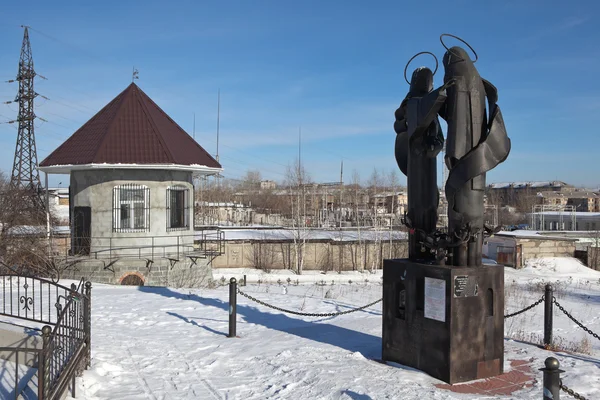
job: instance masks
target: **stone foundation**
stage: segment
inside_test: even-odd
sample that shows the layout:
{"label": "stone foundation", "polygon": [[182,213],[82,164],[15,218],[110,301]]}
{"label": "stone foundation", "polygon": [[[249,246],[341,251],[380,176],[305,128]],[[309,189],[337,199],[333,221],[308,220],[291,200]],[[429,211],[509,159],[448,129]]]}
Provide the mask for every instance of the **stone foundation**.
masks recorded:
{"label": "stone foundation", "polygon": [[188,259],[178,261],[158,258],[151,262],[145,259],[119,259],[113,263],[107,260],[83,259],[61,274],[61,279],[73,279],[78,280],[82,277],[96,283],[120,285],[127,276],[134,275],[141,279],[144,286],[186,287],[206,287],[212,279],[212,270],[207,259],[197,259],[195,264]]}

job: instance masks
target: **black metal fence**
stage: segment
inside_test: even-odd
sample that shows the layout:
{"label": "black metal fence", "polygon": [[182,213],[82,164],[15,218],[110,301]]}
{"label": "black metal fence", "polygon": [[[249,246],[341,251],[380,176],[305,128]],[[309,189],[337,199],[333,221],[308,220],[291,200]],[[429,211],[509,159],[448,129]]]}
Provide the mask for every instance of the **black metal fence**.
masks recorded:
{"label": "black metal fence", "polygon": [[[37,344],[33,341],[22,340],[12,345],[0,348],[0,356],[14,365],[13,382],[8,383],[14,388],[7,397],[17,398],[27,391],[36,393],[38,399],[59,399],[70,386],[72,394],[75,397],[75,376],[90,364],[91,356],[91,283],[81,280],[78,285],[73,284],[69,288],[41,278],[12,275],[1,276],[2,286],[0,314],[6,317],[28,321],[32,330],[41,331],[41,344]],[[35,325],[46,324],[40,329]],[[26,373],[19,373],[26,366]]]}

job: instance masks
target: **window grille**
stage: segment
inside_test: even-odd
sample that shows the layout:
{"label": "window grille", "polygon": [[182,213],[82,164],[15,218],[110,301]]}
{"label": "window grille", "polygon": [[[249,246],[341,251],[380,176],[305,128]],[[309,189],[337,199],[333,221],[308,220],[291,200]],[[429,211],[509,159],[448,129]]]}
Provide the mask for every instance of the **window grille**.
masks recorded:
{"label": "window grille", "polygon": [[125,184],[114,187],[113,192],[113,232],[148,232],[150,228],[150,202],[149,189],[147,186],[135,184]]}
{"label": "window grille", "polygon": [[174,186],[167,189],[166,203],[167,213],[167,231],[176,230],[188,230],[190,226],[190,217],[189,206],[191,202],[189,201],[190,191],[189,189],[183,186]]}

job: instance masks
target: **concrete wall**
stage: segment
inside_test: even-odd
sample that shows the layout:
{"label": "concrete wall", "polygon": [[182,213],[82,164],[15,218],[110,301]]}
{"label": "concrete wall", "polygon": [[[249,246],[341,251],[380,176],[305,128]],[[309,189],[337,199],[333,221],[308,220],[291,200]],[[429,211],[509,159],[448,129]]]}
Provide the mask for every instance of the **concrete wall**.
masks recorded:
{"label": "concrete wall", "polygon": [[[374,268],[382,268],[383,259],[392,258],[401,258],[407,256],[407,241],[395,241],[390,245],[390,241],[372,242],[361,242],[315,241],[309,241],[304,244],[304,260],[303,269],[308,270],[336,271],[343,270],[360,270]],[[272,269],[296,269],[296,252],[298,247],[291,241],[270,242],[252,241],[226,241],[224,254],[215,258],[210,265],[215,268],[259,268],[267,270]]]}
{"label": "concrete wall", "polygon": [[522,246],[522,256],[523,264],[527,259],[547,257],[573,257],[575,252],[575,241],[567,240],[543,239],[522,239],[516,238],[516,244]]}
{"label": "concrete wall", "polygon": [[[535,258],[552,257],[574,257],[575,253],[575,240],[563,240],[550,237],[530,238],[532,237],[523,238],[498,235],[485,239],[484,252],[487,251],[488,257],[506,265],[521,268],[525,265],[526,260]],[[512,257],[508,261],[506,257]]]}
{"label": "concrete wall", "polygon": [[[3,322],[0,322],[0,347],[12,347],[22,349],[41,349],[43,345],[42,338],[37,332],[25,327],[23,327],[31,323],[30,321],[18,320],[18,322],[21,326]],[[19,364],[26,365],[32,367],[37,367],[38,354],[34,353],[24,352],[19,352]],[[8,360],[12,362],[16,362],[16,353],[9,351],[0,351],[0,359]]]}
{"label": "concrete wall", "polygon": [[61,279],[73,279],[78,280],[82,277],[94,283],[115,284],[119,286],[128,275],[135,275],[139,277],[145,286],[190,287],[206,287],[212,279],[212,272],[207,259],[197,259],[195,264],[189,259],[171,263],[169,259],[155,259],[152,264],[143,259],[121,259],[111,264],[109,260],[84,259],[61,274]]}
{"label": "concrete wall", "polygon": [[596,270],[600,270],[600,247],[588,246],[587,249],[587,261],[586,265],[591,268]]}
{"label": "concrete wall", "polygon": [[[166,246],[172,244],[176,244],[179,236],[179,241],[191,246],[193,242],[193,188],[191,172],[166,170],[105,169],[107,170],[94,170],[72,171],[70,178],[71,195],[73,200],[69,207],[82,206],[91,207],[91,252],[114,245],[118,247],[143,246],[151,246],[151,237],[161,237],[159,245]],[[149,187],[150,201],[150,227],[148,232],[113,232],[113,188],[118,185],[135,183]],[[184,186],[190,190],[189,213],[190,220],[188,229],[180,229],[167,231],[166,203],[167,188],[175,185]]]}

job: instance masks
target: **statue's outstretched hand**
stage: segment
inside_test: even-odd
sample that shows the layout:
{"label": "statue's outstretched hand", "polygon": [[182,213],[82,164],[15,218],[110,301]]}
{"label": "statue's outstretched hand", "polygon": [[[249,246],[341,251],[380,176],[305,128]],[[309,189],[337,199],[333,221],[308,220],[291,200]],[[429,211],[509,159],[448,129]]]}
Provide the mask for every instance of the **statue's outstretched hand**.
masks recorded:
{"label": "statue's outstretched hand", "polygon": [[449,88],[450,87],[455,85],[456,83],[456,79],[454,78],[450,79],[450,80],[440,87],[440,92],[442,92]]}

